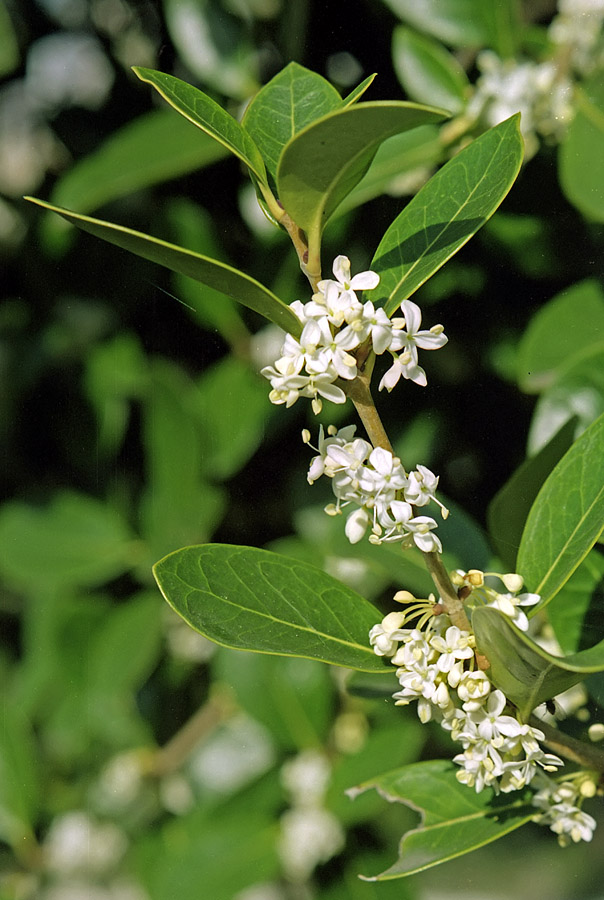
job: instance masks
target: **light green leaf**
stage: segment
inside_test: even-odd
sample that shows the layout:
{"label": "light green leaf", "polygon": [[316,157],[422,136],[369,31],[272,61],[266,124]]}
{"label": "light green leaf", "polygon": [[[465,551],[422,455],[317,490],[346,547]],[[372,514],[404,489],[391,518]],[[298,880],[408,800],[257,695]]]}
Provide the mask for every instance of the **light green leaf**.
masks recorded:
{"label": "light green leaf", "polygon": [[437,126],[425,125],[389,138],[380,145],[366,173],[357,185],[342,201],[333,215],[337,217],[383,194],[398,196],[413,193],[417,185],[417,178],[424,179],[430,174],[430,170],[443,160],[443,147],[439,137],[439,130]]}
{"label": "light green leaf", "polygon": [[573,653],[600,642],[604,637],[604,624],[601,613],[604,596],[604,556],[595,546],[578,567],[548,606],[548,620],[552,627],[561,649],[566,653]]}
{"label": "light green leaf", "polygon": [[588,279],[573,285],[547,302],[532,318],[521,339],[517,358],[519,386],[528,393],[538,393],[551,386],[563,372],[574,365],[576,357],[592,345],[599,344],[604,350],[604,292],[599,282],[594,279]]}
{"label": "light green leaf", "polygon": [[377,73],[373,73],[366,78],[342,100],[341,105],[344,107],[349,107],[358,101],[372,84],[376,77]]}
{"label": "light green leaf", "polygon": [[540,608],[548,603],[568,579],[596,541],[604,526],[604,415],[601,415],[576,441],[553,470],[542,487],[530,511],[523,533],[517,559],[516,569],[524,578],[528,589],[542,596]]}
{"label": "light green leaf", "polygon": [[369,647],[368,630],[382,618],[380,612],[352,590],[313,566],[266,551],[248,547],[216,544],[185,548],[169,555],[154,566],[155,577],[166,600],[193,628],[217,643],[239,649],[316,659],[333,664],[371,672],[383,672],[384,664]]}
{"label": "light green leaf", "polygon": [[[202,168],[228,155],[228,150],[215,140],[192,129],[183,118],[176,118],[171,111],[162,109],[150,112],[134,120],[115,132],[91,154],[79,161],[56,182],[51,197],[52,203],[61,206],[76,205],[82,213],[89,213],[114,200],[142,188],[161,183]],[[67,226],[55,218],[50,216],[45,224],[45,237],[58,245]]]}
{"label": "light green leaf", "polygon": [[255,143],[242,125],[217,103],[201,91],[173,76],[153,70],[140,67],[132,67],[135,74],[143,81],[151,84],[166,101],[183,116],[238,157],[251,170],[261,183],[266,183],[266,172],[261,153]]}
{"label": "light green leaf", "polygon": [[498,56],[503,59],[513,58],[517,54],[519,41],[519,37],[523,34],[525,24],[522,18],[522,10],[520,0],[498,0],[493,3],[480,3],[480,11],[488,36],[488,46],[493,49]]}
{"label": "light green leaf", "polygon": [[31,728],[19,709],[4,699],[2,706],[2,727],[0,727],[0,839],[13,847],[17,856],[27,860],[27,850],[35,851],[35,841],[33,837],[39,790],[38,779],[38,767]]}
{"label": "light green leaf", "polygon": [[406,299],[463,246],[492,215],[508,193],[518,173],[522,158],[522,143],[516,115],[488,131],[459,153],[436,173],[408,204],[387,230],[376,251],[370,268],[381,275],[381,282],[372,294],[372,302],[383,305],[389,317],[397,310],[402,300]]}
{"label": "light green leaf", "polygon": [[489,676],[495,685],[515,704],[522,719],[526,721],[535,707],[583,680],[587,674],[604,670],[604,641],[586,650],[564,657],[556,657],[546,651],[513,625],[509,618],[493,607],[481,607],[474,610],[471,618],[478,651],[486,657],[490,663]]}
{"label": "light green leaf", "polygon": [[357,104],[334,112],[313,123],[295,136],[284,148],[277,171],[277,181],[279,200],[294,221],[309,234],[318,236],[332,213],[343,199],[358,183],[367,170],[380,143],[394,135],[428,123],[439,121],[447,117],[447,113],[415,104],[400,102],[372,102]]}
{"label": "light green leaf", "polygon": [[295,336],[301,332],[301,323],[292,311],[267,288],[248,275],[221,262],[159,239],[125,227],[72,212],[32,197],[25,198],[62,216],[70,222],[85,231],[180,274],[188,276],[221,292],[254,310]]}
{"label": "light green leaf", "polygon": [[373,778],[348,792],[352,797],[373,787],[389,802],[400,802],[421,813],[422,821],[418,827],[406,833],[401,840],[398,860],[384,872],[365,880],[382,881],[411,875],[470,852],[502,837],[530,821],[535,811],[530,802],[531,794],[527,791],[495,797],[488,789],[478,793],[457,781],[454,764],[446,760],[431,760],[414,763]]}
{"label": "light green leaf", "polygon": [[505,567],[511,571],[515,564],[524,526],[531,507],[546,478],[573,442],[576,425],[576,418],[567,422],[535,456],[524,461],[495,496],[488,507],[487,516],[489,532],[496,550]]}
{"label": "light green leaf", "polygon": [[454,56],[447,51],[441,44],[406,27],[398,26],[394,31],[392,49],[394,68],[401,84],[409,97],[417,102],[430,103],[448,110],[452,113],[458,113],[464,110],[469,83],[465,72]]}
{"label": "light green leaf", "polygon": [[140,557],[141,548],[121,516],[112,508],[93,498],[73,492],[64,491],[58,494],[48,506],[38,508],[21,502],[5,503],[0,515],[0,570],[6,579],[20,586],[65,587],[69,586],[92,587],[99,585],[133,568]]}
{"label": "light green leaf", "polygon": [[483,15],[484,0],[383,0],[401,20],[453,47],[481,47],[489,42],[489,29]]}
{"label": "light green leaf", "polygon": [[292,62],[283,69],[256,94],[247,107],[242,123],[260,150],[269,173],[275,178],[282,149],[293,136],[312,122],[341,107],[342,101],[336,89],[320,75]]}
{"label": "light green leaf", "polygon": [[604,73],[600,68],[586,83],[575,85],[575,115],[560,145],[559,156],[559,176],[562,189],[568,200],[576,206],[587,218],[604,223],[604,166],[602,166],[602,150],[604,146]]}

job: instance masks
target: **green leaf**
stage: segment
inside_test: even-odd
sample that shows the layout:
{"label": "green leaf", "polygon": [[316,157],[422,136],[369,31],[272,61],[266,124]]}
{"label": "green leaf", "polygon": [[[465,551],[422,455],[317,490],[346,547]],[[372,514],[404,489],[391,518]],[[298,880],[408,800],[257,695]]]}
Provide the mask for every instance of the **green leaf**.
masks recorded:
{"label": "green leaf", "polygon": [[401,84],[409,97],[417,102],[433,104],[454,113],[459,113],[464,109],[469,83],[465,72],[454,56],[447,51],[441,44],[406,27],[398,26],[394,31],[392,48],[394,68]]}
{"label": "green leaf", "polygon": [[[172,111],[163,109],[151,112],[139,117],[115,132],[91,154],[79,161],[56,182],[51,197],[52,204],[70,207],[75,204],[82,213],[89,213],[116,199],[143,188],[163,182],[200,169],[228,155],[228,150],[216,141],[192,129],[186,121],[173,115]],[[50,217],[45,221],[45,236],[55,245],[61,245],[66,226],[60,220]]]}
{"label": "green leaf", "polygon": [[173,271],[192,278],[234,299],[264,316],[295,336],[301,332],[301,323],[292,311],[267,288],[251,277],[226,264],[159,239],[122,226],[78,214],[32,197],[27,197],[31,202],[57,213],[83,230]]}
{"label": "green leaf", "polygon": [[254,174],[260,182],[266,184],[266,170],[260,151],[244,127],[217,103],[201,91],[171,75],[142,67],[132,67],[135,74],[143,81],[151,84],[168,103],[183,116],[238,157]]}
{"label": "green leaf", "polygon": [[275,178],[281,152],[292,137],[314,121],[341,107],[342,101],[336,89],[320,75],[292,62],[283,69],[256,94],[247,107],[242,123],[260,150],[269,173]]}
{"label": "green leaf", "polygon": [[500,58],[505,59],[513,58],[517,54],[519,38],[523,31],[524,25],[520,0],[498,0],[494,3],[480,3],[480,11],[488,36],[488,44]]}
{"label": "green leaf", "polygon": [[527,445],[529,454],[535,454],[564,423],[572,418],[576,419],[575,439],[604,412],[604,347],[595,345],[585,349],[584,353],[571,358],[571,367],[561,372],[557,381],[541,395],[535,408],[531,422]]}
{"label": "green leaf", "polygon": [[11,73],[18,65],[20,56],[19,51],[19,47],[15,31],[13,27],[9,13],[4,0],[0,0],[0,77],[3,77]]}
{"label": "green leaf", "polygon": [[31,728],[19,709],[5,700],[2,705],[2,726],[0,730],[0,839],[13,847],[16,854],[24,859],[27,859],[28,842],[32,842],[31,851],[35,849],[33,838],[33,829],[38,801],[39,788],[38,781],[38,768]]}
{"label": "green leaf", "polygon": [[223,358],[204,372],[197,384],[197,390],[192,400],[193,412],[200,424],[203,466],[208,478],[222,480],[230,478],[243,467],[260,445],[265,435],[267,422],[270,412],[267,408],[267,382],[254,371],[249,364],[231,355]]}
{"label": "green leaf", "polygon": [[359,100],[371,85],[375,79],[377,73],[373,73],[366,78],[341,101],[341,106],[346,107],[351,106]]}
{"label": "green leaf", "polygon": [[547,302],[532,318],[520,341],[517,360],[519,386],[528,393],[538,393],[549,387],[566,371],[574,365],[577,357],[588,348],[598,344],[604,350],[604,292],[599,282],[594,279],[587,279],[573,285]]}
{"label": "green leaf", "polygon": [[141,549],[123,519],[114,509],[93,498],[72,492],[65,491],[58,494],[48,506],[37,508],[21,502],[5,504],[0,514],[0,570],[6,579],[20,586],[64,587],[68,586],[93,587],[118,576],[132,568],[140,557]]}
{"label": "green leaf", "polygon": [[402,300],[406,299],[463,246],[492,215],[508,193],[518,173],[522,158],[522,139],[518,128],[519,116],[515,115],[484,134],[459,153],[436,173],[408,204],[387,230],[378,247],[370,268],[379,273],[382,280],[372,295],[372,303],[383,305],[389,317],[397,310]]}
{"label": "green leaf", "polygon": [[577,420],[573,418],[566,423],[535,456],[524,461],[495,496],[488,507],[487,516],[489,531],[494,546],[505,567],[511,571],[515,564],[524,526],[532,505],[546,478],[573,442]]}
{"label": "green leaf", "polygon": [[513,625],[510,619],[495,608],[481,607],[474,610],[472,617],[472,627],[475,634],[478,651],[486,657],[490,663],[489,676],[495,685],[515,704],[522,719],[526,721],[535,707],[583,680],[587,674],[604,670],[604,641],[586,650],[564,657],[556,657],[546,651]]}
{"label": "green leaf", "polygon": [[600,642],[604,635],[601,611],[604,598],[604,555],[594,547],[548,606],[548,620],[554,631],[557,640],[564,653],[573,653]]}
{"label": "green leaf", "polygon": [[370,672],[383,671],[384,663],[374,653],[368,642],[368,631],[381,617],[379,611],[352,590],[313,566],[266,551],[248,547],[216,544],[185,548],[169,555],[154,566],[155,577],[166,600],[193,628],[217,643],[235,648],[280,655],[299,656]]}
{"label": "green leaf", "polygon": [[596,541],[604,526],[604,414],[590,426],[572,446],[547,478],[530,511],[523,533],[517,559],[516,569],[524,578],[528,589],[542,596],[540,608],[548,603],[568,579]]}
{"label": "green leaf", "polygon": [[451,46],[460,47],[481,47],[489,42],[489,29],[482,10],[485,0],[384,0],[385,4],[404,21]]}
{"label": "green leaf", "polygon": [[383,194],[398,196],[414,192],[417,185],[417,177],[426,179],[430,169],[442,161],[443,149],[437,126],[425,125],[392,137],[383,142],[378,149],[366,173],[357,185],[341,202],[334,215],[339,216]]}
{"label": "green leaf", "polygon": [[367,170],[380,143],[395,134],[446,118],[447,113],[415,104],[394,101],[364,103],[341,109],[316,121],[292,138],[283,150],[277,172],[277,181],[279,200],[294,221],[310,235],[318,236],[332,213],[348,193],[356,186]]}
{"label": "green leaf", "polygon": [[376,777],[348,792],[352,797],[373,787],[389,802],[400,802],[421,813],[422,821],[418,827],[406,833],[401,840],[398,860],[384,872],[365,880],[382,881],[411,875],[470,852],[502,837],[530,821],[535,811],[530,802],[531,793],[527,791],[495,797],[489,790],[478,793],[457,781],[455,775],[456,767],[448,760],[430,760],[411,764]]}
{"label": "green leaf", "polygon": [[604,168],[602,164],[602,148],[604,144],[604,73],[600,68],[586,83],[575,85],[575,115],[560,145],[559,156],[559,176],[562,189],[568,200],[576,206],[587,218],[604,223]]}

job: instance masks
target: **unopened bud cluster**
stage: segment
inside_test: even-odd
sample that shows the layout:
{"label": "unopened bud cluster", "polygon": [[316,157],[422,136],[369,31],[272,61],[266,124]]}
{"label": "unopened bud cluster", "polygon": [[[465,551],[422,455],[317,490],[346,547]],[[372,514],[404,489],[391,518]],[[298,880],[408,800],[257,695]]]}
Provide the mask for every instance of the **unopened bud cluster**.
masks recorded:
{"label": "unopened bud cluster", "polygon": [[271,382],[270,401],[275,404],[293,405],[300,396],[311,398],[314,412],[318,414],[322,408],[322,398],[341,405],[346,399],[345,392],[336,380],[352,381],[358,374],[355,356],[350,353],[367,341],[376,355],[389,351],[393,358],[392,365],[380,381],[379,389],[385,388],[390,392],[402,376],[423,386],[427,383],[425,373],[418,363],[418,348],[438,349],[448,341],[440,324],[428,330],[420,330],[421,314],[419,307],[407,299],[400,304],[403,317],[390,319],[382,308],[375,309],[370,301],[361,304],[355,291],[375,289],[380,281],[378,273],[366,271],[351,277],[349,259],[338,255],[333,264],[334,279],[320,280],[311,301],[305,304],[295,300],[290,307],[303,325],[299,339],[287,334],[279,357],[273,366],[265,366],[260,372]]}
{"label": "unopened bud cluster", "polygon": [[[413,471],[407,474],[398,458],[385,448],[375,448],[363,438],[355,438],[355,425],[338,430],[331,425],[326,436],[321,426],[317,455],[312,459],[307,478],[311,484],[324,474],[330,478],[337,503],[326,506],[326,513],[333,515],[340,514],[343,507],[354,505],[347,518],[345,532],[351,543],[358,543],[371,528],[369,540],[373,543],[402,542],[404,546],[416,545],[422,551],[442,551],[441,542],[433,532],[438,523],[431,517],[415,515],[413,507],[421,507],[432,501],[440,505],[444,518],[449,512],[435,497],[439,478],[421,464]],[[302,435],[305,442],[310,443],[310,433],[305,430]]]}

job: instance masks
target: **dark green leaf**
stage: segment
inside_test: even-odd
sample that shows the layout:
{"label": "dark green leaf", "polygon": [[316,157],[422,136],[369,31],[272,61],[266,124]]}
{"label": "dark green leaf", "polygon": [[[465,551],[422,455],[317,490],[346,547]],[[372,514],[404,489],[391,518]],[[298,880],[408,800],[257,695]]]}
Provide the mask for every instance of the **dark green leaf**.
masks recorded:
{"label": "dark green leaf", "polygon": [[16,35],[8,11],[4,2],[0,2],[0,77],[3,77],[11,73],[17,66],[19,62],[19,47]]}
{"label": "dark green leaf", "polygon": [[602,611],[604,599],[604,556],[597,548],[593,548],[548,606],[548,620],[554,631],[557,640],[564,653],[572,653],[594,645],[604,638]]}
{"label": "dark green leaf", "polygon": [[526,720],[535,707],[583,680],[588,673],[604,671],[604,641],[590,648],[566,657],[556,657],[546,651],[513,625],[511,619],[492,607],[481,607],[474,610],[472,617],[472,627],[475,633],[478,651],[486,657],[490,663],[489,676],[497,687],[517,706],[521,718]]}
{"label": "dark green leaf", "polygon": [[277,177],[279,200],[294,221],[311,235],[318,236],[332,213],[348,193],[356,186],[367,170],[379,144],[391,136],[428,123],[440,121],[448,116],[445,112],[409,103],[391,101],[358,104],[336,111],[318,120],[299,133],[285,146],[278,166]]}
{"label": "dark green leaf", "polygon": [[467,242],[495,211],[509,191],[518,173],[522,158],[522,141],[518,126],[519,119],[516,115],[488,131],[458,154],[437,172],[409,203],[388,229],[377,248],[370,268],[381,275],[381,282],[372,294],[373,302],[382,304],[390,317],[403,302]]}
{"label": "dark green leaf", "polygon": [[236,648],[280,655],[299,656],[370,672],[383,671],[384,663],[374,654],[367,637],[369,629],[382,618],[380,612],[352,590],[313,566],[266,551],[247,547],[216,544],[185,548],[169,555],[154,566],[155,577],[168,603],[196,630],[217,643]]}
{"label": "dark green leaf", "polygon": [[604,415],[601,415],[576,441],[553,470],[542,487],[531,509],[524,529],[518,554],[516,571],[522,575],[528,588],[542,597],[541,606],[546,605],[568,579],[596,541],[604,526]]}
{"label": "dark green leaf", "polygon": [[484,0],[383,0],[396,15],[419,30],[431,35],[454,47],[478,47],[487,44],[489,40],[489,29],[483,15]]}
{"label": "dark green leaf", "polygon": [[275,178],[281,152],[292,137],[312,122],[341,106],[341,97],[334,87],[320,75],[292,61],[257,93],[248,106],[243,119],[243,125],[260,150],[269,173]]}
{"label": "dark green leaf", "polygon": [[[229,152],[223,145],[191,128],[183,118],[174,116],[173,111],[161,109],[141,116],[115,132],[91,154],[79,161],[56,182],[51,197],[52,204],[70,207],[75,204],[82,213],[89,213],[116,199],[145,187],[164,182],[202,168],[227,156]],[[48,217],[44,224],[44,236],[55,245],[62,245],[67,226],[55,217]]]}
{"label": "dark green leaf", "polygon": [[411,764],[372,779],[349,792],[352,797],[373,787],[389,802],[401,802],[422,814],[422,822],[418,827],[404,835],[400,844],[398,860],[389,868],[380,874],[367,879],[381,881],[410,875],[470,852],[502,837],[530,821],[536,810],[530,805],[530,792],[501,795],[495,798],[490,791],[477,792],[455,779],[456,766],[445,760],[431,760]]}
{"label": "dark green leaf", "polygon": [[448,110],[452,113],[460,113],[465,106],[469,83],[464,70],[454,57],[439,43],[403,26],[399,26],[394,30],[392,47],[394,67],[400,82],[409,97],[417,102],[430,103]]}
{"label": "dark green leaf", "polygon": [[573,442],[577,420],[573,418],[567,422],[535,456],[524,461],[495,496],[488,507],[487,516],[489,531],[495,548],[505,567],[511,571],[514,566],[525,523],[531,507],[546,478]]}
{"label": "dark green leaf", "polygon": [[561,186],[566,196],[587,218],[604,223],[604,166],[602,166],[602,148],[604,144],[604,73],[600,68],[586,83],[575,85],[575,115],[560,146],[559,159],[559,174]]}
{"label": "dark green leaf", "polygon": [[[534,315],[521,339],[518,354],[518,378],[521,389],[530,393],[538,393],[549,387],[578,361],[578,357],[586,350],[598,344],[604,350],[604,292],[599,282],[594,279],[589,279],[573,285],[550,300]],[[589,322],[589,328],[584,327]]]}
{"label": "dark green leaf", "polygon": [[249,307],[292,334],[300,334],[302,325],[293,312],[267,288],[246,274],[223,263],[186,249],[128,228],[75,213],[34,198],[27,197],[33,202],[60,215],[83,230],[136,254],[203,283]]}
{"label": "dark green leaf", "polygon": [[135,74],[143,81],[151,84],[166,101],[183,116],[238,157],[254,174],[260,182],[266,183],[266,173],[262,156],[258,148],[243,126],[218,104],[200,90],[168,74],[140,67],[132,67]]}
{"label": "dark green leaf", "polygon": [[19,502],[5,504],[0,515],[0,570],[5,578],[19,586],[95,586],[111,579],[134,567],[140,558],[141,549],[121,516],[108,505],[84,495],[66,491],[58,494],[48,506],[38,508]]}

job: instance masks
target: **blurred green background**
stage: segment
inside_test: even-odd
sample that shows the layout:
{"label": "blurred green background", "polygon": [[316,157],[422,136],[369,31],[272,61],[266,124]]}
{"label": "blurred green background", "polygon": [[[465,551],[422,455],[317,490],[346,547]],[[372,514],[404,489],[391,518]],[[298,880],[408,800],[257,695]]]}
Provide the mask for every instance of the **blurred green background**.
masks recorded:
{"label": "blurred green background", "polygon": [[[278,353],[280,334],[220,295],[71,229],[20,199],[30,193],[191,247],[247,270],[288,302],[308,296],[287,238],[265,221],[236,160],[169,109],[129,71],[132,65],[158,68],[198,85],[238,117],[255,91],[292,59],[321,73],[345,95],[368,74],[379,73],[368,99],[428,99],[435,84],[409,72],[404,63],[424,46],[459,74],[445,98],[456,118],[440,132],[430,127],[381,155],[351,204],[326,232],[324,266],[344,252],[357,272],[366,268],[383,231],[434,167],[489,123],[489,109],[468,115],[482,71],[478,52],[490,47],[509,62],[550,56],[554,3],[456,0],[410,3],[399,0],[163,0],[0,0],[0,692],[0,900],[452,900],[456,898],[602,898],[604,836],[562,852],[549,832],[532,826],[468,857],[405,881],[371,885],[356,877],[381,871],[395,858],[399,838],[418,818],[370,793],[349,801],[343,790],[420,756],[449,755],[444,738],[388,702],[347,694],[345,674],[308,661],[239,654],[214,646],[186,628],[165,604],[151,579],[151,563],[182,545],[210,541],[266,546],[322,565],[388,611],[393,591],[403,587],[425,597],[431,586],[417,559],[378,548],[347,545],[340,523],[324,517],[325,486],[305,483],[309,457],[299,430],[318,426],[302,403],[286,411],[268,403],[268,383],[256,373]],[[420,461],[440,473],[442,490],[454,511],[443,535],[451,566],[485,567],[493,557],[486,534],[488,504],[525,457],[538,451],[571,416],[583,427],[604,410],[603,175],[604,133],[584,111],[596,108],[604,120],[603,8],[589,65],[574,64],[568,123],[558,134],[536,127],[527,136],[531,157],[495,219],[416,295],[431,323],[442,321],[450,340],[447,351],[429,359],[429,387],[379,398],[386,425],[407,468]],[[353,421],[350,408],[330,408],[321,416],[324,424]]]}

